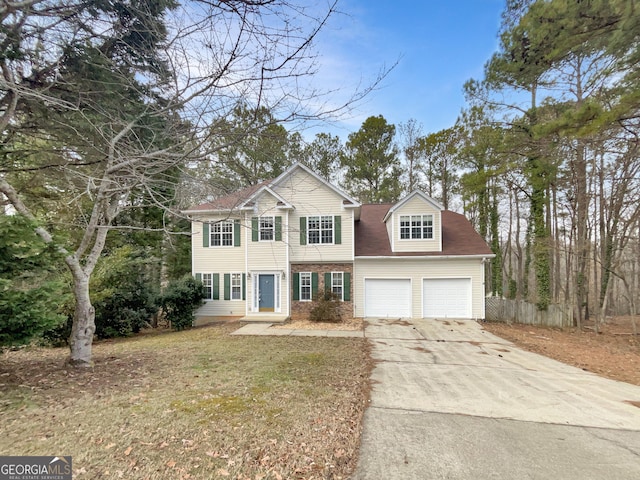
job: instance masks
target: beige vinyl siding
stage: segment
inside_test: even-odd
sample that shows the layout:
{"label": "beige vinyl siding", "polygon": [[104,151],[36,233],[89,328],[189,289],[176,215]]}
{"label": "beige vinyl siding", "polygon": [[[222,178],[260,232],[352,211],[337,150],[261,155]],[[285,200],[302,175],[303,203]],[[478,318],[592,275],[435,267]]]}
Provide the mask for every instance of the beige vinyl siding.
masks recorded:
{"label": "beige vinyl siding", "polygon": [[[343,198],[335,192],[301,169],[298,169],[281,184],[274,188],[275,192],[294,206],[295,210],[290,213],[289,223],[288,242],[290,250],[290,262],[347,262],[353,260],[353,210],[343,208]],[[335,215],[341,216],[341,243],[329,245],[300,245],[300,217]]]}
{"label": "beige vinyl siding", "polygon": [[484,318],[484,270],[481,258],[449,258],[445,259],[413,258],[400,258],[368,259],[356,258],[354,269],[354,309],[356,317],[364,317],[364,282],[366,278],[381,278],[410,279],[412,287],[412,318],[422,318],[423,279],[448,278],[471,278],[472,298],[472,318]]}
{"label": "beige vinyl siding", "polygon": [[198,216],[193,219],[192,224],[192,268],[193,274],[205,272],[245,272],[245,250],[244,246],[247,239],[247,227],[241,219],[240,223],[240,247],[231,246],[217,247],[203,247],[203,222],[214,222],[217,220],[224,220],[228,217],[220,216]]}
{"label": "beige vinyl siding", "polygon": [[[286,226],[287,216],[287,211],[276,208],[278,200],[266,191],[257,199],[254,212],[247,212],[245,222],[249,226],[247,234],[248,243],[247,246],[247,269],[249,272],[259,270],[288,271],[287,258]],[[252,218],[261,216],[281,217],[282,241],[261,241],[252,241]]]}
{"label": "beige vinyl siding", "polygon": [[222,300],[208,300],[196,310],[195,315],[197,317],[210,317],[245,316],[245,301],[239,300],[228,301]]}
{"label": "beige vinyl siding", "polygon": [[245,300],[224,300],[224,273],[245,273],[245,244],[247,237],[247,230],[244,220],[240,219],[240,247],[203,247],[203,222],[214,222],[218,220],[225,220],[229,218],[225,216],[202,215],[194,218],[192,222],[192,266],[193,274],[201,273],[219,273],[219,300],[206,300],[204,304],[196,310],[195,317],[212,317],[245,316]]}
{"label": "beige vinyl siding", "polygon": [[[441,251],[441,212],[418,196],[415,196],[393,213],[391,218],[387,220],[387,224],[393,222],[392,228],[388,228],[389,233],[393,235],[392,248],[394,252],[432,252]],[[400,239],[400,217],[407,215],[433,215],[433,239],[421,240],[423,239]]]}

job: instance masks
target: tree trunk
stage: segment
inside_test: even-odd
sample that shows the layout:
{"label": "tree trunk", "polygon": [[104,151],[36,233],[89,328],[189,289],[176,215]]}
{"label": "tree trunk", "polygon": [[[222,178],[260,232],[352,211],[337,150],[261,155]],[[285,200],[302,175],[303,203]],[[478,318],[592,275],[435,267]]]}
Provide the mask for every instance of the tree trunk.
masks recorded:
{"label": "tree trunk", "polygon": [[85,275],[81,277],[74,275],[74,280],[73,291],[75,298],[75,311],[74,315],[71,335],[69,339],[70,351],[69,364],[75,367],[88,367],[92,366],[92,343],[95,330],[95,309],[90,300],[89,287],[89,277]]}

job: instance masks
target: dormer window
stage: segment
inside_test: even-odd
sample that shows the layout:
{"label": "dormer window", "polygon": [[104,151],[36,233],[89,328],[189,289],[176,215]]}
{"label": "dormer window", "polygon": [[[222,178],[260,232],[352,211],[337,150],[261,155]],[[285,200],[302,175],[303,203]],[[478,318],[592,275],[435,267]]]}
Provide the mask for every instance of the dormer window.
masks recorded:
{"label": "dormer window", "polygon": [[433,239],[433,215],[402,215],[400,218],[400,239]]}

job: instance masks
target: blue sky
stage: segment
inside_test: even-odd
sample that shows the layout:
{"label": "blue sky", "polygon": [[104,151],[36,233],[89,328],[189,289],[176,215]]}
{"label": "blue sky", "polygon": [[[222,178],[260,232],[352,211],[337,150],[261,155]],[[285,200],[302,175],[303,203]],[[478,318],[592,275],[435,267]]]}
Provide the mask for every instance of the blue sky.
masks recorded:
{"label": "blue sky", "polygon": [[339,9],[344,13],[334,17],[320,37],[318,44],[320,68],[318,80],[323,88],[342,88],[345,93],[359,83],[367,84],[383,67],[399,62],[377,91],[372,92],[350,117],[331,127],[321,127],[317,131],[329,131],[345,141],[349,132],[356,131],[368,116],[381,114],[391,123],[398,124],[414,118],[422,125],[424,133],[430,133],[452,126],[465,104],[463,86],[467,79],[482,77],[483,66],[497,48],[500,17],[505,0],[340,0]]}

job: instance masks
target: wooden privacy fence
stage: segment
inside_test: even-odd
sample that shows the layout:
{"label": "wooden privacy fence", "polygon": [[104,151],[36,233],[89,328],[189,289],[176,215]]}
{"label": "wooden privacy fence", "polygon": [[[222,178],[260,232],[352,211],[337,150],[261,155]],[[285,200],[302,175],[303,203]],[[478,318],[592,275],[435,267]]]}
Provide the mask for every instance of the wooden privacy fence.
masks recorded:
{"label": "wooden privacy fence", "polygon": [[571,313],[569,309],[560,305],[550,305],[546,311],[539,311],[535,305],[521,300],[513,300],[494,297],[487,297],[485,304],[485,315],[487,320],[500,322],[539,325],[554,327],[568,327],[573,325],[573,321]]}

